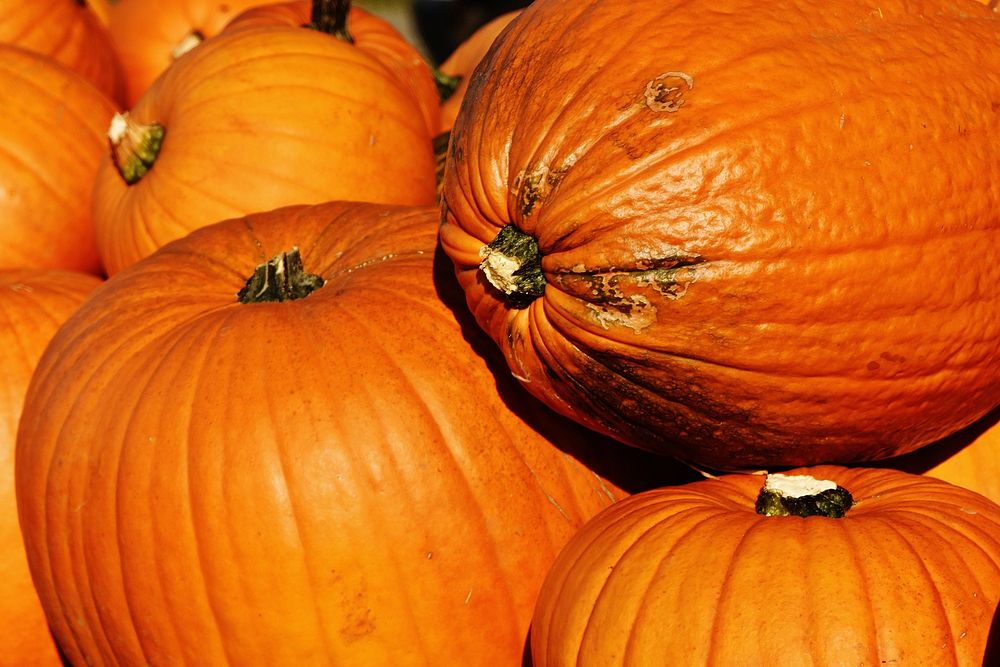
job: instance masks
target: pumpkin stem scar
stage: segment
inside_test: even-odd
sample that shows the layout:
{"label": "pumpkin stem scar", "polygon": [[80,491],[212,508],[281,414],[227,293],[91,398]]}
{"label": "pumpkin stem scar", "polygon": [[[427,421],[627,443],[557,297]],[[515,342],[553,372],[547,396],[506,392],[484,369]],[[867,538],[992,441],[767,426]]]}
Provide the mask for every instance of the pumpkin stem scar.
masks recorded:
{"label": "pumpkin stem scar", "polygon": [[353,43],[353,38],[350,33],[347,26],[351,4],[351,0],[312,0],[311,20],[308,27],[332,36],[349,43]]}
{"label": "pumpkin stem scar", "polygon": [[766,516],[797,516],[802,517],[817,516],[831,518],[842,518],[854,504],[853,496],[844,488],[829,480],[819,480],[808,475],[796,475],[768,474],[757,498],[755,508],[756,513]]}
{"label": "pumpkin stem scar", "polygon": [[128,112],[114,114],[107,135],[110,143],[112,159],[119,173],[127,185],[131,185],[140,180],[153,166],[160,152],[166,129],[158,123],[146,124],[139,124],[131,118]]}
{"label": "pumpkin stem scar", "polygon": [[293,247],[291,250],[279,253],[267,262],[258,265],[253,274],[246,282],[245,286],[236,294],[240,303],[279,302],[304,298],[325,284],[324,278],[305,272],[298,247]]}
{"label": "pumpkin stem scar", "polygon": [[643,93],[647,107],[655,112],[662,112],[675,113],[685,104],[684,93],[693,89],[694,79],[688,73],[671,71],[663,73],[648,82]]}
{"label": "pumpkin stem scar", "polygon": [[490,284],[505,294],[508,305],[514,308],[525,308],[535,299],[544,294],[546,282],[541,265],[541,253],[537,242],[534,238],[520,230],[512,223],[502,228],[494,240],[480,249],[481,262],[480,267]]}

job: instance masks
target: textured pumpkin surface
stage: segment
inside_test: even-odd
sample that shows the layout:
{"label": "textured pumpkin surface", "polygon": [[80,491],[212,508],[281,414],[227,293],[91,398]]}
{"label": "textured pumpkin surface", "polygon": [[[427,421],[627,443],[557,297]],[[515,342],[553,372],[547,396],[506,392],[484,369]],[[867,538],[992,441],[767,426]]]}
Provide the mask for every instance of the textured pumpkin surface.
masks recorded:
{"label": "textured pumpkin surface", "polygon": [[996,409],[968,427],[946,438],[910,453],[883,462],[887,466],[917,474],[925,474],[974,491],[986,496],[995,502],[1000,503],[1000,409]]}
{"label": "textured pumpkin surface", "polygon": [[431,204],[435,196],[435,174],[431,140],[417,103],[395,77],[359,48],[313,30],[276,26],[246,29],[218,35],[176,61],[132,109],[129,117],[138,124],[159,123],[165,130],[161,148],[150,170],[139,180],[128,186],[108,154],[99,168],[94,191],[94,218],[100,252],[110,275],[194,229],[232,217],[288,205],[346,199],[399,204]]}
{"label": "textured pumpkin surface", "polygon": [[0,106],[0,268],[29,267],[70,269],[96,273],[101,271],[90,213],[92,183],[106,145],[105,131],[115,110],[112,102],[77,74],[41,55],[9,45],[0,45],[0,88],[3,92],[3,102]]}
{"label": "textured pumpkin surface", "polygon": [[44,348],[58,327],[100,282],[97,277],[80,273],[48,270],[16,269],[0,271],[0,427],[0,583],[0,664],[6,667],[57,666],[61,664],[31,579],[19,528],[14,486],[14,456],[17,427],[29,381]]}
{"label": "textured pumpkin surface", "polygon": [[[441,112],[440,97],[429,64],[415,47],[388,21],[364,10],[352,6],[347,17],[347,28],[355,46],[391,73],[418,104],[429,135],[433,137],[439,131]],[[252,27],[277,26],[302,29],[310,23],[313,3],[308,0],[297,0],[290,2],[273,3],[250,9],[234,19],[225,30],[229,31]]]}
{"label": "textured pumpkin surface", "polygon": [[[553,408],[625,441],[722,469],[882,458],[914,449],[976,420],[1000,400],[1000,74],[1000,19],[984,6],[967,0],[806,2],[732,0],[704,2],[538,0],[504,32],[476,73],[455,126],[442,190],[447,215],[441,241],[454,262],[476,318],[502,348],[515,375]],[[508,225],[539,246],[543,294],[525,307],[512,307],[481,271],[482,251]]]}
{"label": "textured pumpkin surface", "polygon": [[119,56],[125,81],[125,98],[127,107],[133,106],[152,83],[175,59],[204,40],[219,33],[231,19],[247,8],[264,3],[268,0],[118,0],[108,13],[108,26],[114,47]]}
{"label": "textured pumpkin surface", "polygon": [[468,88],[470,79],[473,72],[499,34],[520,14],[521,10],[515,10],[497,16],[476,30],[470,37],[460,44],[450,56],[440,65],[439,70],[447,75],[459,78],[459,82],[453,93],[441,104],[441,118],[439,132],[451,131]]}
{"label": "textured pumpkin surface", "polygon": [[[17,489],[30,565],[56,636],[74,664],[251,665],[486,665],[519,664],[537,590],[556,552],[584,521],[624,493],[580,462],[619,480],[599,458],[611,446],[537,403],[512,380],[496,379],[492,369],[504,363],[476,351],[496,352],[471,321],[460,323],[461,295],[445,259],[435,264],[436,208],[392,209],[372,205],[326,204],[251,216],[196,231],[110,279],[60,331],[41,362],[26,400],[17,453]],[[256,264],[295,246],[300,247],[306,270],[324,277],[326,284],[301,300],[241,305],[235,297]],[[624,469],[651,470],[650,462],[615,456],[606,460]]]}
{"label": "textured pumpkin surface", "polygon": [[88,4],[72,0],[0,0],[0,43],[9,43],[51,57],[84,77],[112,99],[121,100],[123,93],[123,77],[109,34],[99,16]]}
{"label": "textured pumpkin surface", "polygon": [[935,479],[888,470],[825,466],[795,471],[835,482],[852,493],[856,504],[843,518],[756,515],[753,507],[764,477],[756,475],[732,475],[631,496],[588,522],[559,555],[541,591],[531,630],[533,666],[702,665],[981,665],[1000,591],[1000,506],[979,495]]}

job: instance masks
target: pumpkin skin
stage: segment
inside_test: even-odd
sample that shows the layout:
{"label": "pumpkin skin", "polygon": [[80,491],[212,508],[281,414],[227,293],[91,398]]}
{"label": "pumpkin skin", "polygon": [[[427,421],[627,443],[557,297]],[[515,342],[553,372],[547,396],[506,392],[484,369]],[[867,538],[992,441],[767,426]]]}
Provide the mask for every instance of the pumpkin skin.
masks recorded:
{"label": "pumpkin skin", "polygon": [[677,664],[692,665],[872,665],[897,663],[919,665],[980,665],[1000,593],[1000,506],[979,495],[935,479],[889,470],[824,466],[791,472],[834,481],[853,494],[856,504],[843,518],[756,515],[753,507],[764,478],[758,475],[729,475],[677,487],[654,490],[624,500],[592,519],[562,550],[543,586],[531,629],[533,667]]}
{"label": "pumpkin skin", "polygon": [[[475,74],[453,132],[444,180],[442,244],[454,263],[478,322],[502,348],[514,375],[555,410],[631,444],[679,456],[702,466],[727,470],[881,459],[916,449],[975,421],[1000,401],[1000,261],[1000,155],[1000,20],[985,7],[965,0],[879,3],[852,0],[831,13],[817,3],[687,2],[589,2],[538,0],[503,33]],[[480,268],[484,248],[509,226],[539,246],[542,296],[515,308]],[[913,81],[949,81],[949,94],[927,96]],[[928,284],[927,275],[949,276]]]}
{"label": "pumpkin skin", "polygon": [[124,90],[121,70],[107,29],[89,3],[82,3],[75,0],[0,0],[0,43],[12,44],[50,57],[73,70],[89,81],[110,98],[117,101],[122,99]]}
{"label": "pumpkin skin", "polygon": [[0,578],[3,582],[0,593],[0,664],[26,667],[62,664],[34,589],[24,551],[18,520],[14,484],[14,456],[17,427],[29,381],[44,348],[58,327],[101,281],[95,276],[76,272],[32,269],[0,269],[0,347],[4,352],[0,356],[0,466]]}
{"label": "pumpkin skin", "polygon": [[408,205],[430,204],[435,201],[435,170],[431,138],[424,125],[418,104],[392,73],[359,48],[310,29],[272,26],[241,29],[217,35],[177,60],[130,111],[129,118],[140,125],[160,124],[165,130],[160,151],[148,172],[130,185],[124,181],[109,151],[99,167],[94,188],[93,214],[100,254],[110,276],[152,252],[157,248],[200,227],[230,218],[287,205],[346,199]]}
{"label": "pumpkin skin", "polygon": [[[347,27],[355,47],[363,51],[390,71],[417,102],[427,127],[428,135],[432,137],[438,134],[442,110],[439,93],[430,67],[418,50],[387,20],[351,5],[347,17]],[[249,9],[231,21],[226,28],[226,32],[255,27],[280,26],[288,28],[303,29],[311,21],[312,3],[308,0],[296,0],[289,2],[272,3]]]}
{"label": "pumpkin skin", "polygon": [[[29,562],[53,631],[73,664],[351,664],[519,664],[537,589],[557,551],[584,520],[623,495],[613,469],[651,469],[649,462],[601,454],[609,447],[572,422],[561,419],[491,368],[504,365],[476,351],[496,352],[471,321],[461,322],[462,298],[445,259],[434,263],[437,209],[336,203],[281,209],[200,229],[111,278],[57,334],[40,364],[25,402],[17,454],[17,491]],[[256,264],[293,246],[300,246],[306,270],[324,276],[327,284],[301,300],[243,305],[235,297]]]}
{"label": "pumpkin skin", "polygon": [[471,75],[499,34],[521,13],[519,9],[498,16],[485,23],[456,48],[454,52],[440,65],[439,70],[448,76],[460,78],[458,85],[446,100],[441,103],[441,119],[439,132],[451,131],[468,88]]}
{"label": "pumpkin skin", "polygon": [[115,110],[114,103],[77,74],[45,56],[10,45],[0,45],[0,87],[4,92],[4,101],[0,108],[0,268],[60,268],[95,273],[102,271],[90,215],[91,188],[102,155],[106,147],[105,130]]}
{"label": "pumpkin skin", "polygon": [[266,0],[120,0],[111,7],[108,18],[108,25],[112,41],[120,60],[125,82],[125,104],[130,109],[159,75],[170,66],[177,57],[204,40],[217,34],[240,12],[256,5],[265,4]]}

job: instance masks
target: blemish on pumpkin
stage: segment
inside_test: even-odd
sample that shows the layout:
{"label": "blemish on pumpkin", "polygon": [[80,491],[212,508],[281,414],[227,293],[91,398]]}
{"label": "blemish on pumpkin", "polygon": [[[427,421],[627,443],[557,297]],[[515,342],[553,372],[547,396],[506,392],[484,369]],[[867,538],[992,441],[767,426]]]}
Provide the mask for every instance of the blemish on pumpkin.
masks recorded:
{"label": "blemish on pumpkin", "polygon": [[593,318],[603,329],[608,330],[615,325],[632,329],[637,335],[656,321],[656,309],[645,296],[634,294],[612,302],[586,304]]}
{"label": "blemish on pumpkin", "polygon": [[661,74],[648,82],[643,93],[643,97],[648,108],[655,112],[675,113],[685,104],[684,93],[693,89],[693,77],[684,72],[670,71]]}
{"label": "blemish on pumpkin", "polygon": [[871,371],[875,371],[879,370],[880,366],[879,362],[874,361],[870,361],[866,366],[867,370]]}
{"label": "blemish on pumpkin", "polygon": [[538,203],[546,198],[559,183],[567,172],[569,167],[565,166],[552,171],[547,165],[541,165],[536,167],[530,172],[526,170],[519,173],[514,182],[514,188],[518,193],[518,207],[524,217],[530,216],[534,211]]}
{"label": "blemish on pumpkin", "polygon": [[887,361],[897,363],[904,363],[906,360],[906,356],[898,355],[885,351],[880,354],[880,358]]}

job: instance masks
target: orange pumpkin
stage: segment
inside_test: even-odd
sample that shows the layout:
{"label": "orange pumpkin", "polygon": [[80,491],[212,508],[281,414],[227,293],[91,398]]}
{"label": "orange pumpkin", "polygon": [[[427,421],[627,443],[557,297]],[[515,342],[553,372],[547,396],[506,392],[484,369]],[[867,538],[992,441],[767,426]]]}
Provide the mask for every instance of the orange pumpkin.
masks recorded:
{"label": "orange pumpkin", "polygon": [[90,213],[92,184],[102,155],[106,148],[105,130],[115,111],[113,103],[76,73],[42,55],[9,45],[0,45],[0,90],[4,90],[0,113],[0,269],[17,267],[62,268],[97,273],[101,270]]}
{"label": "orange pumpkin", "polygon": [[441,105],[441,118],[439,132],[449,132],[453,126],[468,88],[471,75],[499,34],[520,14],[521,10],[515,10],[500,15],[492,19],[479,28],[455,49],[455,50],[438,68],[439,74],[451,80],[450,90]]}
{"label": "orange pumpkin", "polygon": [[925,474],[980,493],[1000,504],[1000,409],[996,409],[972,425],[948,437],[905,455],[884,461],[884,465],[916,474]]}
{"label": "orange pumpkin", "polygon": [[269,0],[118,0],[109,11],[108,24],[112,41],[121,63],[125,84],[125,103],[128,108],[133,107],[153,81],[179,57],[205,40],[221,31],[231,19],[247,8],[267,3]]}
{"label": "orange pumpkin", "polygon": [[107,30],[89,3],[76,0],[0,0],[0,43],[12,44],[51,57],[81,75],[109,97],[117,101],[122,99],[124,90],[122,73]]}
{"label": "orange pumpkin", "polygon": [[476,665],[518,664],[538,587],[557,551],[584,520],[625,494],[617,488],[633,477],[611,471],[654,469],[648,460],[601,454],[611,446],[539,405],[512,380],[493,376],[500,359],[472,322],[459,319],[461,295],[447,264],[435,259],[437,209],[337,203],[281,209],[202,228],[114,276],[61,328],[40,363],[25,403],[17,452],[17,490],[30,564],[54,632],[73,664]]}
{"label": "orange pumpkin", "polygon": [[394,73],[379,60],[379,54],[365,51],[361,34],[353,44],[315,30],[275,25],[227,30],[176,61],[112,131],[112,148],[98,171],[94,192],[94,219],[101,256],[110,275],[193,230],[221,220],[286,205],[344,199],[400,204],[432,204],[435,197],[435,173],[432,143],[418,103]]}
{"label": "orange pumpkin", "polygon": [[[732,475],[636,495],[613,506],[587,523],[561,552],[544,583],[531,627],[533,667],[637,665],[981,665],[1000,592],[1000,507],[982,496],[941,481],[891,470],[825,467],[790,471],[788,479],[768,477],[768,498],[761,493],[764,476]],[[801,489],[804,475],[832,484]],[[780,488],[792,480],[800,489]],[[814,495],[811,504],[798,493]]]}
{"label": "orange pumpkin", "polygon": [[47,666],[62,665],[31,579],[18,523],[14,484],[14,452],[17,427],[29,381],[44,348],[58,327],[100,282],[96,276],[72,272],[30,269],[9,269],[0,271],[0,346],[3,352],[0,356],[0,406],[0,582],[0,664],[20,667]]}
{"label": "orange pumpkin", "polygon": [[[550,0],[531,4],[499,38],[474,75],[452,134],[444,180],[442,244],[452,258],[478,321],[502,348],[513,373],[554,409],[628,442],[722,470],[880,459],[910,451],[972,423],[1000,401],[1000,188],[1000,16],[969,0],[844,0],[833,13],[822,2],[611,1]],[[945,84],[931,93],[919,81]]]}

